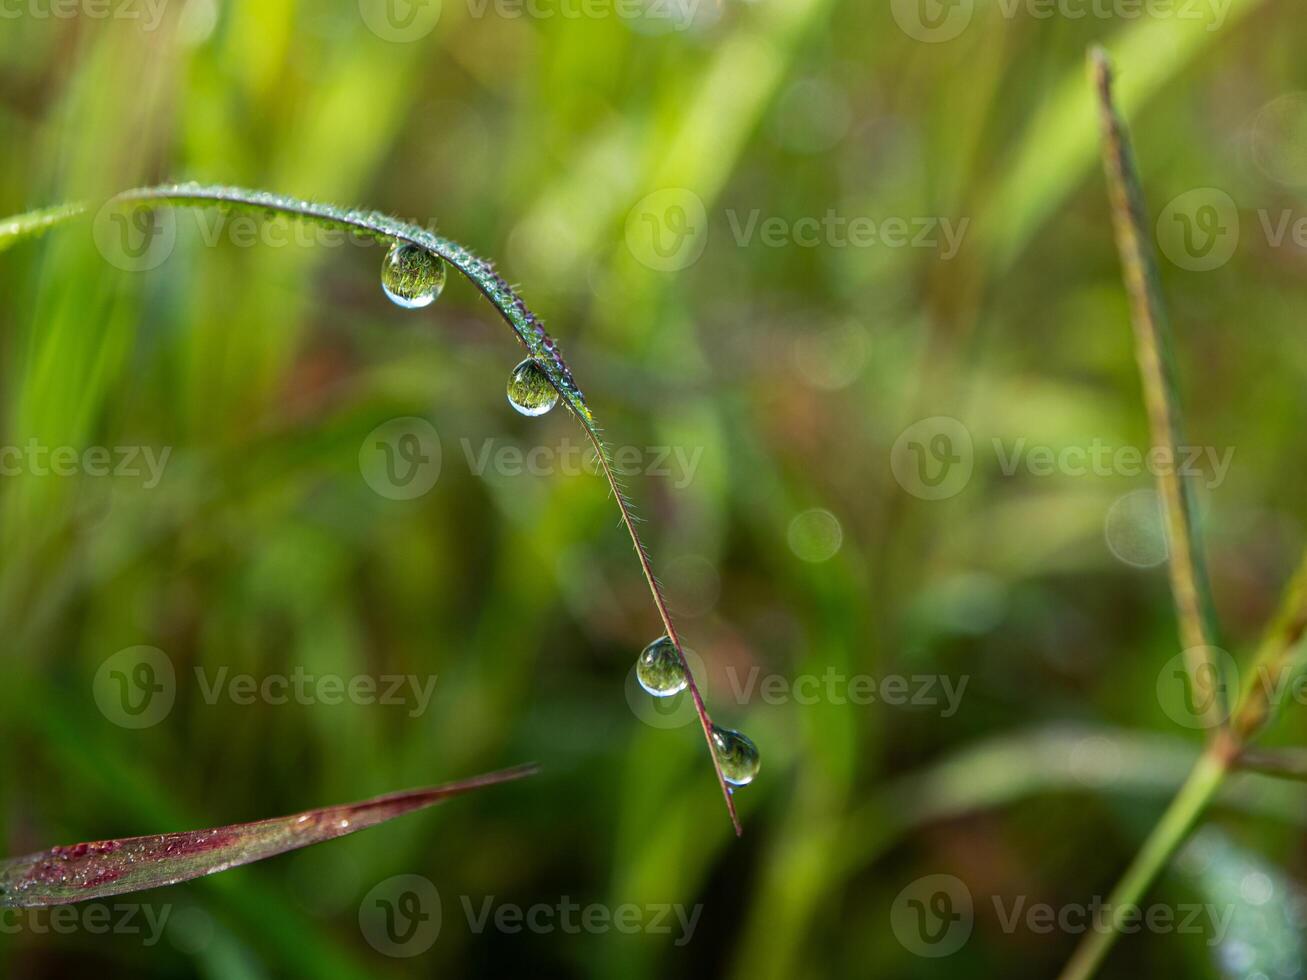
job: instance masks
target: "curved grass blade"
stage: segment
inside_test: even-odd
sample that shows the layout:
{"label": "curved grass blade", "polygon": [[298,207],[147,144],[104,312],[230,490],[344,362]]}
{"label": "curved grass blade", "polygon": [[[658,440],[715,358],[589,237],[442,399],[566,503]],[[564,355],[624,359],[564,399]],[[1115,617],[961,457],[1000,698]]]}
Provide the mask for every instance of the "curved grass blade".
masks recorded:
{"label": "curved grass blade", "polygon": [[[115,201],[149,206],[214,207],[271,217],[282,215],[385,244],[409,243],[440,256],[474,284],[503,317],[532,358],[539,362],[570,412],[577,418],[596,453],[604,477],[617,502],[623,524],[630,537],[659,617],[681,660],[718,783],[737,837],[742,831],[733,798],[713,748],[712,723],[675,626],[639,531],[634,510],[616,475],[610,451],[595,418],[552,336],[510,284],[496,272],[493,265],[452,240],[380,212],[336,207],[257,190],[187,183],[132,190],[116,196]],[[23,228],[35,222],[40,230],[85,212],[85,206],[72,204],[46,212],[37,212],[14,219]],[[0,224],[0,251],[5,247],[4,224]]]}
{"label": "curved grass blade", "polygon": [[535,765],[526,765],[432,788],[399,792],[352,804],[320,808],[288,816],[209,829],[84,843],[54,848],[26,856],[0,861],[0,908],[54,906],[175,884],[353,833],[475,789],[519,779],[539,771]]}
{"label": "curved grass blade", "polygon": [[85,212],[85,205],[76,203],[47,208],[0,220],[0,252],[25,239],[39,236],[49,229]]}

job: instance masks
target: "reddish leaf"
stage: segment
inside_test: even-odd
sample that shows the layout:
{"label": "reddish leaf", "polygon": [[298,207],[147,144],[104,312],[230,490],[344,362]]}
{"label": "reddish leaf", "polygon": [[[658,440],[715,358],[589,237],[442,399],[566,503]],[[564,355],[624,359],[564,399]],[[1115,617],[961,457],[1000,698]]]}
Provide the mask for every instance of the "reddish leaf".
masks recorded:
{"label": "reddish leaf", "polygon": [[391,794],[356,803],[315,809],[294,815],[210,829],[83,843],[0,861],[0,907],[29,907],[58,905],[178,883],[349,834],[475,789],[521,778],[537,771],[535,766],[527,765],[436,787]]}

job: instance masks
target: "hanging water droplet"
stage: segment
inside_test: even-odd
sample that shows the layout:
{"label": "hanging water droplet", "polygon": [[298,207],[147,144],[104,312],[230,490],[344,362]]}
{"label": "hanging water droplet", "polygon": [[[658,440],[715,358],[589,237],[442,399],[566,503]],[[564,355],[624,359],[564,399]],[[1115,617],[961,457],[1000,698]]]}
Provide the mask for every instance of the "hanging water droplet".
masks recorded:
{"label": "hanging water droplet", "polygon": [[739,732],[714,725],[712,729],[712,741],[713,749],[724,779],[731,785],[740,786],[749,784],[756,776],[760,766],[760,757],[757,747],[748,737]]}
{"label": "hanging water droplet", "polygon": [[543,367],[534,359],[528,358],[517,365],[510,377],[507,389],[509,403],[521,414],[533,417],[545,414],[555,407],[559,399],[559,395]]}
{"label": "hanging water droplet", "polygon": [[445,263],[443,259],[420,247],[407,243],[396,243],[390,249],[383,261],[381,280],[383,291],[395,304],[407,309],[418,309],[430,305],[442,292],[446,279]]}
{"label": "hanging water droplet", "polygon": [[646,647],[637,659],[636,674],[638,682],[645,691],[656,697],[668,697],[683,691],[688,685],[687,675],[675,646],[668,636],[662,636]]}

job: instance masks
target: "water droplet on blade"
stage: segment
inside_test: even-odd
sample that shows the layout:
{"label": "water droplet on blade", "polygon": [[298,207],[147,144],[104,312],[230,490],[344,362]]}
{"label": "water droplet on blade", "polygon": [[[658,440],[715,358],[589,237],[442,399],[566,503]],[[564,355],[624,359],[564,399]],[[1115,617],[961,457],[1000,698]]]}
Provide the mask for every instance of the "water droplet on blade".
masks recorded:
{"label": "water droplet on blade", "polygon": [[749,738],[740,732],[714,725],[712,729],[712,746],[724,779],[731,785],[742,786],[752,782],[760,768],[760,756],[757,748]]}
{"label": "water droplet on blade", "polygon": [[646,647],[637,659],[636,674],[638,682],[645,691],[656,697],[668,697],[683,691],[688,685],[687,675],[675,646],[668,636],[662,636]]}
{"label": "water droplet on blade", "polygon": [[446,267],[443,259],[420,247],[406,243],[397,243],[390,248],[383,262],[381,280],[383,290],[389,299],[397,305],[407,309],[418,309],[430,305],[442,292],[446,279]]}
{"label": "water droplet on blade", "polygon": [[514,369],[508,383],[507,392],[509,403],[521,414],[532,417],[543,415],[555,407],[559,399],[559,395],[544,369],[536,360],[527,357]]}

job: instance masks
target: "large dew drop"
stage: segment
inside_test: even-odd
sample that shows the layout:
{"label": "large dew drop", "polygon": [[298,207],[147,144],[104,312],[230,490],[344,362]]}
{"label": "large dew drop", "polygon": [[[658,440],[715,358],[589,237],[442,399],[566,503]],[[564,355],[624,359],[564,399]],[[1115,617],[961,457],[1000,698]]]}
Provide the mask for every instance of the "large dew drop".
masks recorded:
{"label": "large dew drop", "polygon": [[555,407],[559,399],[559,395],[544,369],[536,360],[527,357],[513,371],[508,382],[507,393],[509,403],[521,414],[533,417],[545,414]]}
{"label": "large dew drop", "polygon": [[655,697],[668,697],[683,691],[688,685],[687,675],[675,646],[669,637],[663,635],[644,649],[637,660],[636,671],[637,680],[644,690]]}
{"label": "large dew drop", "polygon": [[399,306],[408,309],[416,309],[428,306],[441,294],[446,281],[446,267],[443,259],[420,247],[406,243],[396,243],[390,249],[383,261],[381,280],[383,290],[389,299]]}
{"label": "large dew drop", "polygon": [[760,767],[760,757],[757,747],[748,737],[739,732],[713,725],[711,735],[713,750],[724,779],[733,786],[741,786],[749,784],[756,776]]}

